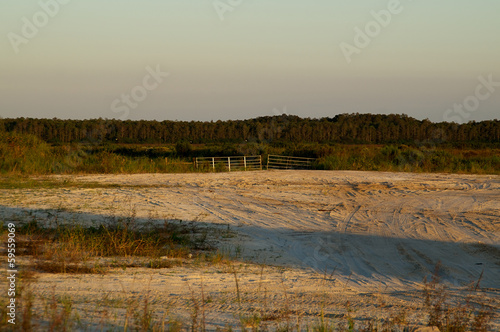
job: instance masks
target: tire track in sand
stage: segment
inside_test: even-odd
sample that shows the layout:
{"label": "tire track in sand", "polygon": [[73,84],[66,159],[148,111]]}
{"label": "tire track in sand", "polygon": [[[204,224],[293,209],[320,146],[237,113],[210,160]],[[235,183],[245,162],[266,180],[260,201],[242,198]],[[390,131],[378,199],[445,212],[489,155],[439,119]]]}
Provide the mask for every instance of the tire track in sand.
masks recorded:
{"label": "tire track in sand", "polygon": [[[349,245],[347,239],[348,234],[347,230],[351,221],[356,213],[360,210],[361,206],[362,205],[358,205],[347,217],[342,220],[338,227],[342,230],[338,234],[339,241],[341,245],[340,247],[343,259],[345,265],[348,269],[347,273],[350,274],[354,273],[366,276],[366,270],[358,261],[363,258],[361,257],[365,256],[363,252],[356,248]],[[354,256],[352,251],[353,249],[357,250],[359,254],[359,258],[357,260]]]}
{"label": "tire track in sand", "polygon": [[402,269],[397,269],[400,276],[405,277],[418,274],[420,271],[424,271],[429,272],[429,268],[426,267],[425,262],[421,262],[422,257],[415,253],[412,247],[407,247],[409,246],[408,242],[403,244],[404,235],[402,229],[401,217],[403,214],[404,203],[400,203],[399,205],[393,212],[390,225],[386,224],[387,227],[397,241],[396,246],[399,261],[403,263],[409,264],[413,266],[413,270],[405,273],[400,270]]}

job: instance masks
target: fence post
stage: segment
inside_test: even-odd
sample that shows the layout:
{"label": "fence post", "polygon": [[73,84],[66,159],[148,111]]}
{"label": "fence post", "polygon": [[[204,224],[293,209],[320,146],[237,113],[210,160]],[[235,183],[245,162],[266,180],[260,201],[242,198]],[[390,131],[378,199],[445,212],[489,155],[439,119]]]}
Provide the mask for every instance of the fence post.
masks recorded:
{"label": "fence post", "polygon": [[215,164],[214,157],[212,157],[212,163],[213,169],[215,172]]}
{"label": "fence post", "polygon": [[262,155],[259,155],[259,160],[260,170],[262,170]]}
{"label": "fence post", "polygon": [[246,156],[244,156],[244,169],[246,172],[247,169]]}
{"label": "fence post", "polygon": [[229,173],[231,170],[230,161],[230,157],[228,157],[228,169]]}

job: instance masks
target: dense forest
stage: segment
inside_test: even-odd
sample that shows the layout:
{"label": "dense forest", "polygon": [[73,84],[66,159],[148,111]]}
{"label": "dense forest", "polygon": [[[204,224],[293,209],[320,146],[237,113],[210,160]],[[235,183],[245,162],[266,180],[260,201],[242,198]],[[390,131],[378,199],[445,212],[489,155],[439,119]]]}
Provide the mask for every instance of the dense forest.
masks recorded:
{"label": "dense forest", "polygon": [[344,169],[356,170],[500,174],[500,120],[464,123],[433,123],[427,120],[422,121],[403,115],[342,114],[332,118],[312,119],[286,115],[234,121],[199,122],[161,121],[127,121],[100,119],[86,120],[36,119],[27,118],[0,119],[0,174],[9,175],[107,173],[199,172],[207,171],[196,166],[192,161],[197,157],[260,155],[265,163],[269,155],[280,155],[316,158],[312,168],[330,170]]}
{"label": "dense forest", "polygon": [[280,116],[269,116],[246,120],[236,120],[209,122],[193,121],[189,122],[177,121],[127,121],[103,119],[75,120],[20,118],[12,119],[0,119],[0,132],[13,132],[33,135],[48,143],[81,143],[85,142],[151,144],[175,144],[180,141],[185,140],[195,144],[208,143],[272,142],[303,143],[336,143],[381,144],[399,143],[404,144],[427,141],[455,143],[459,142],[476,143],[500,143],[500,120],[495,120],[460,124],[443,122],[435,123],[428,120],[418,120],[405,115],[342,114],[329,118],[313,119],[284,114]]}

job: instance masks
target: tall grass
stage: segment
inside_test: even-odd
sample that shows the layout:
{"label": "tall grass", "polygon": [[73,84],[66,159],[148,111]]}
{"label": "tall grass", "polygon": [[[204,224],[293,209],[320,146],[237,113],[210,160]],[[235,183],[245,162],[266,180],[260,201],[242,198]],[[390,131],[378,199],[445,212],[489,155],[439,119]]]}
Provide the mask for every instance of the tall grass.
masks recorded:
{"label": "tall grass", "polygon": [[50,146],[35,136],[31,135],[25,135],[13,133],[0,132],[0,172],[14,174],[34,174],[49,173],[52,165],[55,161]]}
{"label": "tall grass", "polygon": [[441,145],[357,145],[327,144],[269,144],[252,142],[241,144],[202,145],[194,146],[182,142],[175,146],[150,146],[132,145],[128,146],[107,144],[99,145],[72,144],[51,146],[34,136],[15,133],[0,132],[0,174],[10,175],[75,174],[91,173],[116,173],[120,174],[157,172],[164,173],[204,171],[196,169],[192,163],[192,157],[204,156],[264,155],[264,160],[268,153],[317,158],[314,168],[328,170],[352,170],[468,173],[483,174],[500,174],[500,149],[484,147],[473,149]]}
{"label": "tall grass", "polygon": [[466,173],[485,174],[500,174],[500,150],[496,149],[472,150],[465,149],[441,148],[412,147],[403,145],[398,146],[391,145],[387,146],[337,146],[328,151],[327,155],[319,157],[315,167],[319,169],[332,170],[351,170],[384,171],[427,172]]}
{"label": "tall grass", "polygon": [[[109,267],[137,267],[164,268],[182,265],[182,260],[191,257],[194,253],[205,261],[222,260],[223,258],[215,256],[220,255],[208,241],[207,230],[201,230],[193,223],[187,223],[167,221],[160,225],[153,223],[138,223],[133,214],[129,217],[110,220],[107,224],[88,227],[77,224],[60,224],[55,227],[48,227],[44,226],[34,219],[17,228],[17,251],[19,256],[30,256],[33,265],[32,270],[40,272],[65,273],[105,273]],[[141,258],[138,263],[120,260],[116,258]],[[114,258],[107,260],[101,260],[107,257]]]}

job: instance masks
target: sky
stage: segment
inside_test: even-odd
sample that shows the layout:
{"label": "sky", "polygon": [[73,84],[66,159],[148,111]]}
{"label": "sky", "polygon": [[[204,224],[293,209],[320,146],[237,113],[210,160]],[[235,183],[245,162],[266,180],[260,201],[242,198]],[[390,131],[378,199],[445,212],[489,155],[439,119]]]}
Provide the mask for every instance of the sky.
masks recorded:
{"label": "sky", "polygon": [[330,117],[343,113],[406,114],[421,120],[427,118],[434,122],[462,122],[500,119],[500,0],[355,0],[105,0],[1,0],[0,5],[0,118],[22,117],[71,119],[112,118],[127,120],[233,120],[276,115],[284,113],[313,118]]}

